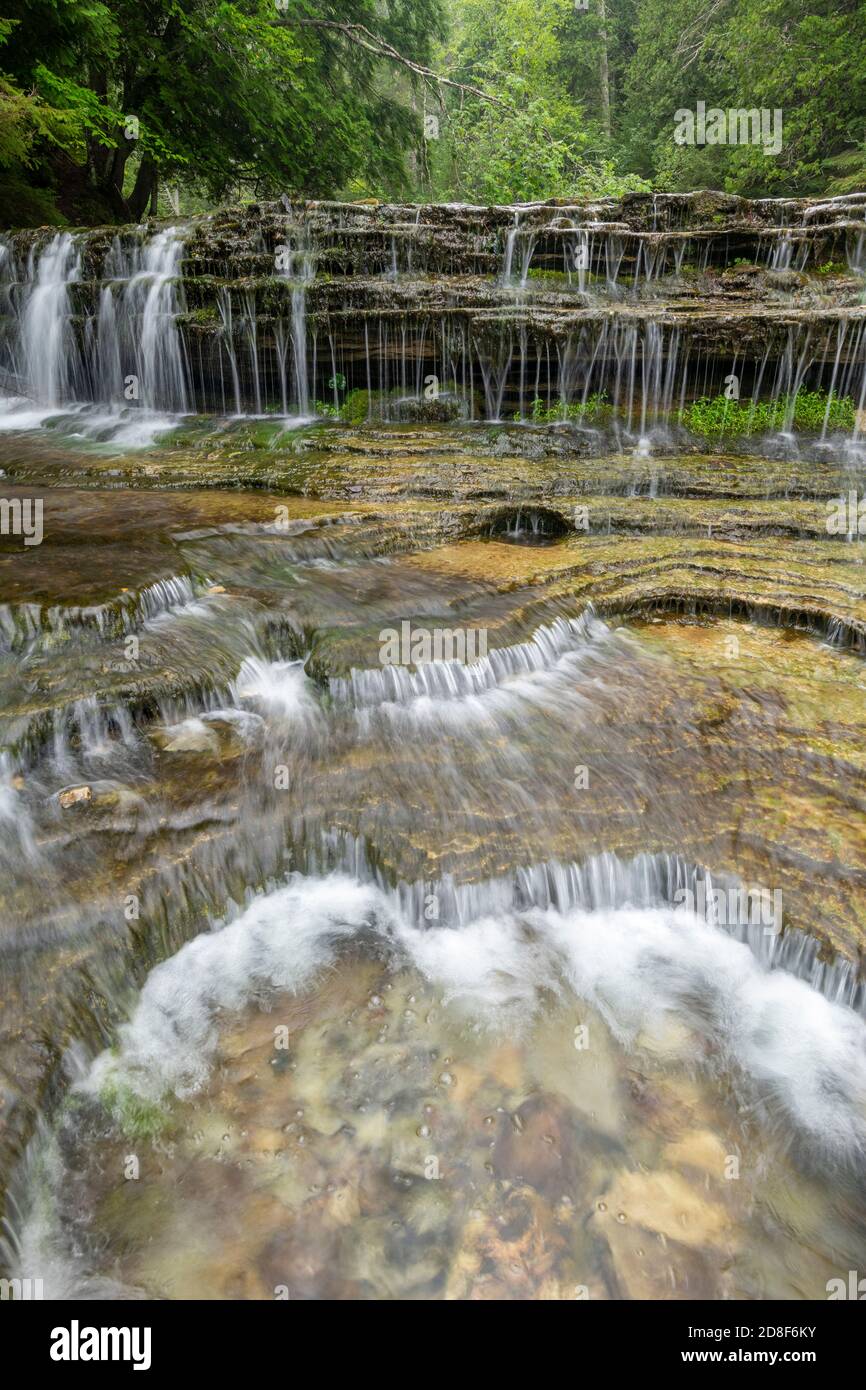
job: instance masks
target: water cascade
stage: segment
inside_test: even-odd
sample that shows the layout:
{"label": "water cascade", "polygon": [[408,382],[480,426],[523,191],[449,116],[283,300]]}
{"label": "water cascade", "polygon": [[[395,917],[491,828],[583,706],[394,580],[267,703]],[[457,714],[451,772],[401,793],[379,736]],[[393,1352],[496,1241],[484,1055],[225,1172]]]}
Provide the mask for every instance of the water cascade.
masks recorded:
{"label": "water cascade", "polygon": [[[0,1279],[42,1279],[49,1298],[371,1298],[816,1299],[866,1260],[865,711],[866,602],[864,198],[747,200],[707,192],[494,207],[323,203],[250,205],[167,225],[5,235],[0,254]],[[39,507],[39,538],[22,524]]]}
{"label": "water cascade", "polygon": [[436,412],[458,418],[500,420],[558,411],[578,425],[599,425],[602,401],[606,423],[640,447],[697,397],[720,394],[732,372],[739,377],[740,399],[788,404],[797,390],[823,389],[862,407],[864,388],[862,276],[864,205],[858,195],[823,203],[703,195],[638,195],[571,206],[536,204],[510,209],[376,207],[321,203],[288,209],[267,204],[192,222],[185,227],[55,236],[18,232],[1,243],[0,288],[4,305],[0,368],[7,391],[53,409],[94,403],[178,415],[188,411],[309,417],[319,408],[338,413],[352,391],[365,391],[367,418],[402,419],[434,414],[424,386],[433,377]]}

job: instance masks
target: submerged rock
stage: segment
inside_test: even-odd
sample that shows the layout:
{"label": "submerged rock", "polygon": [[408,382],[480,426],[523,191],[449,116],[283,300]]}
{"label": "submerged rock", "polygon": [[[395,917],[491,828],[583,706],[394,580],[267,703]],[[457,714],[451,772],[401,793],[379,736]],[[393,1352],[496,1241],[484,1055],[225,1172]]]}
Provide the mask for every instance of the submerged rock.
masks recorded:
{"label": "submerged rock", "polygon": [[92,788],[88,786],[79,786],[69,788],[59,793],[58,798],[60,808],[66,810],[78,805],[91,804],[93,797]]}

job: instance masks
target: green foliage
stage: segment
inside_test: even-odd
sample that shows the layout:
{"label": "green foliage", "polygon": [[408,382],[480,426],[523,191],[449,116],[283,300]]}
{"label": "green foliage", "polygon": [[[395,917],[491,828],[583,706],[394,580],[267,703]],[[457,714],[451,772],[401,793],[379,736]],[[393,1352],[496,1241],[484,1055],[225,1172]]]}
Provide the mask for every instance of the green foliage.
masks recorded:
{"label": "green foliage", "polygon": [[811,391],[800,390],[794,398],[787,396],[772,402],[740,401],[730,400],[723,395],[712,398],[704,397],[690,404],[680,414],[680,420],[693,433],[707,437],[748,435],[781,430],[785,426],[806,431],[817,431],[824,427],[825,421],[829,429],[852,430],[855,423],[855,407],[852,399],[819,390]]}
{"label": "green foliage", "polygon": [[[821,193],[827,190],[829,170],[839,171],[830,191],[854,187],[865,169],[866,84],[862,81],[862,57],[866,43],[866,0],[813,0],[805,7],[800,0],[731,0],[705,8],[690,0],[640,0],[625,91],[621,153],[625,164],[650,176],[658,187],[676,190],[707,187],[748,194]],[[769,155],[755,145],[687,146],[673,143],[674,113],[679,109],[694,110],[701,99],[710,108],[782,111],[783,145],[779,155]]]}
{"label": "green foliage", "polygon": [[[618,27],[612,14],[604,31],[598,6],[587,12],[576,12],[572,0],[452,0],[453,43],[442,56],[445,62],[453,55],[451,72],[455,79],[491,94],[489,102],[463,94],[449,98],[443,113],[440,139],[427,147],[431,164],[429,189],[432,194],[487,203],[612,195],[650,188],[639,173],[622,172],[611,154],[607,104],[600,88],[600,54]],[[619,13],[631,12],[629,0],[623,0]]]}
{"label": "green foliage", "polygon": [[159,179],[181,182],[194,204],[202,195],[210,201],[239,196],[335,196],[352,177],[395,193],[409,190],[408,153],[420,143],[420,120],[412,104],[418,80],[318,22],[364,25],[423,64],[432,56],[432,40],[442,32],[440,0],[294,0],[282,11],[270,0],[67,0],[6,0],[0,95],[0,151],[32,185],[56,192],[59,211],[73,216],[89,191],[99,193],[118,219],[138,218],[157,202]]}
{"label": "green foliage", "polygon": [[[565,421],[586,422],[598,422],[608,417],[612,411],[605,391],[590,394],[585,401],[566,402],[561,400],[549,408],[541,397],[533,400],[529,418],[532,422],[547,424]],[[513,419],[518,422],[523,419],[519,412],[515,412]]]}
{"label": "green foliage", "polygon": [[510,74],[496,77],[497,87],[509,104],[507,112],[485,102],[477,109],[456,110],[451,122],[451,137],[462,153],[460,176],[462,195],[473,202],[496,203],[543,200],[550,197],[564,197],[571,192],[579,172],[581,156],[588,140],[577,115],[554,107],[542,97],[533,95],[533,88],[523,78]]}
{"label": "green foliage", "polygon": [[366,421],[371,411],[372,394],[368,391],[363,389],[355,389],[349,393],[339,411],[339,415],[342,420],[352,425],[360,425]]}
{"label": "green foliage", "polygon": [[[821,390],[809,391],[801,389],[795,397],[785,396],[774,402],[728,400],[723,394],[714,398],[704,397],[692,402],[677,414],[677,419],[693,433],[707,438],[732,437],[778,431],[786,427],[811,432],[822,430],[826,422],[828,429],[850,431],[855,425],[855,406],[851,397],[843,397]],[[589,395],[585,401],[565,402],[561,400],[550,406],[541,398],[534,398],[528,418],[515,411],[513,418],[516,423],[526,419],[539,424],[553,424],[564,421],[597,423],[609,418],[613,410],[605,391]]]}
{"label": "green foliage", "polygon": [[[500,202],[616,196],[633,190],[715,188],[748,194],[842,193],[866,184],[866,86],[861,77],[866,45],[866,0],[664,0],[592,0],[584,12],[570,0],[291,0],[279,11],[274,0],[41,0],[6,0],[0,27],[0,184],[4,221],[123,220],[169,210],[165,187],[180,189],[182,215],[205,210],[218,200],[270,197],[432,198]],[[777,156],[753,145],[678,145],[673,138],[677,110],[695,110],[700,100],[709,108],[782,111],[783,145]],[[463,89],[422,81],[418,65],[445,73]],[[363,33],[378,35],[389,50],[374,52]],[[425,118],[433,115],[435,130],[424,139]]]}
{"label": "green foliage", "polygon": [[10,226],[31,226],[62,225],[65,220],[58,211],[53,191],[32,186],[22,172],[17,170],[5,175],[0,169],[0,206],[4,211],[4,218]]}

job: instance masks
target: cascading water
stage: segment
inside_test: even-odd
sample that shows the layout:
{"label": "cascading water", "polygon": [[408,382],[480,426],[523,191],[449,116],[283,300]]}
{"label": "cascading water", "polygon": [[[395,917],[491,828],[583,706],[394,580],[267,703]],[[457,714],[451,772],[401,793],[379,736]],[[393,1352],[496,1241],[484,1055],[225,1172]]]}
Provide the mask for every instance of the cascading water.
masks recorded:
{"label": "cascading water", "polygon": [[189,410],[188,375],[178,328],[180,265],[183,249],[182,232],[171,228],[142,243],[137,240],[128,248],[116,238],[105,260],[106,282],[100,294],[98,314],[91,345],[95,399],[116,410],[128,410],[132,402],[150,415],[164,414],[174,416]]}
{"label": "cascading water", "polygon": [[[0,439],[3,490],[0,580],[0,1277],[42,1278],[47,1297],[250,1298],[607,1298],[815,1299],[866,1259],[862,816],[866,602],[855,443],[866,356],[858,202],[748,204],[708,194],[500,208],[257,204],[173,227],[54,236],[14,233],[0,243],[0,372],[32,386],[26,345],[45,323],[56,404],[30,404],[68,423]],[[762,433],[705,442],[680,421],[722,411],[760,417]],[[141,457],[117,424],[203,413]],[[28,552],[14,526],[34,499],[46,504],[39,548]],[[768,245],[795,250],[773,270]]]}
{"label": "cascading water", "polygon": [[305,232],[300,232],[288,241],[285,274],[292,283],[291,298],[291,338],[292,342],[295,397],[299,416],[306,419],[310,414],[310,398],[307,357],[306,312],[307,288],[314,278],[315,272],[314,258]]}
{"label": "cascading water", "polygon": [[80,373],[71,323],[70,287],[81,277],[81,252],[71,234],[59,233],[40,251],[32,247],[27,257],[26,279],[22,294],[15,296],[13,287],[14,263],[7,247],[4,264],[6,272],[5,309],[11,320],[3,336],[5,347],[4,384],[16,394],[43,407],[55,408],[69,401],[80,382]]}
{"label": "cascading water", "polygon": [[[177,327],[179,270],[183,249],[182,233],[175,228],[158,234],[145,244],[134,258],[126,284],[121,289],[117,311],[122,321],[121,338],[122,347],[133,349],[142,405],[149,409],[183,413],[188,409],[187,376]],[[122,399],[117,383],[109,399]]]}
{"label": "cascading water", "polygon": [[[706,1263],[706,1296],[794,1296],[798,1286],[783,1272],[797,1253],[798,1280],[815,1293],[826,1277],[827,1249],[803,1250],[796,1222],[765,1214],[764,1173],[781,1162],[800,1202],[829,1167],[837,1194],[827,1220],[856,1212],[854,1171],[865,1148],[862,989],[851,967],[829,968],[805,934],[770,935],[739,892],[673,853],[515,865],[511,874],[461,885],[449,875],[393,885],[362,840],[330,832],[311,844],[303,872],[242,902],[151,971],[113,1049],[77,1058],[71,1103],[40,1150],[39,1206],[9,1229],[0,1250],[15,1278],[41,1277],[51,1297],[157,1295],[191,1238],[183,1219],[124,1233],[123,1251],[109,1263],[100,1226],[114,1205],[116,1154],[124,1144],[145,1155],[155,1141],[164,1157],[150,1180],[171,1209],[179,1168],[195,1176],[196,1225],[209,1210],[220,1242],[229,1211],[245,1232],[232,1260],[253,1264],[262,1241],[274,1240],[274,1222],[258,1214],[263,1191],[281,1191],[309,1147],[320,1180],[304,1196],[341,1191],[347,1164],[360,1163],[365,1189],[381,1163],[395,1192],[386,1210],[405,1214],[419,1155],[437,1152],[458,1192],[467,1181],[478,1214],[501,1201],[502,1183],[518,1182],[535,1202],[561,1201],[563,1184],[579,1206],[596,1173],[544,1166],[528,1141],[513,1153],[509,1133],[532,1133],[541,1104],[545,1139],[575,1125],[628,1220],[658,1221],[633,1173],[676,1188],[677,1206],[749,1252],[722,1283],[713,1235],[693,1238]],[[294,800],[312,788],[312,755],[330,757],[352,700],[356,716],[380,707],[384,722],[359,717],[349,747],[372,750],[385,786],[397,742],[410,753],[408,774],[448,772],[448,793],[463,805],[473,774],[452,753],[470,746],[510,781],[535,746],[526,726],[562,716],[592,725],[599,709],[587,695],[629,662],[629,647],[588,614],[538,631],[530,641],[479,663],[479,673],[435,664],[428,678],[389,685],[372,672],[332,689],[336,703],[325,706],[300,663],[246,657],[228,696],[235,704],[187,717],[163,730],[167,756],[220,758],[223,738],[240,739],[249,758],[278,756],[295,768]],[[141,737],[132,727],[112,731],[92,707],[78,711],[78,751],[65,747],[66,772],[135,755]],[[721,1217],[714,1164],[748,1142],[761,1153],[742,1203]],[[740,914],[722,922],[679,903],[733,894]],[[285,1275],[300,1292],[323,1294],[313,1238],[304,1270]],[[473,1119],[484,1126],[477,1173],[453,1166],[471,1139]],[[598,1265],[610,1239],[599,1231],[584,1258],[584,1279],[604,1281]],[[219,1297],[221,1265],[208,1255],[212,1273],[179,1274],[175,1295],[196,1278]],[[363,1247],[373,1235],[352,1203],[341,1228]],[[682,1279],[690,1268],[672,1233],[665,1276]],[[460,1266],[460,1238],[450,1233],[435,1261]],[[288,1016],[292,1044],[288,1067],[272,1043]],[[188,894],[203,868],[191,865],[189,883],[167,882],[168,901]],[[341,1274],[355,1266],[343,1245],[329,1257]],[[708,1151],[692,1183],[688,1145]],[[580,1061],[587,1034],[590,1064],[601,1049],[601,1078]],[[658,1111],[671,1086],[689,1105]],[[69,1152],[85,1153],[73,1183],[66,1167]],[[473,739],[465,745],[466,702],[472,702]],[[221,1178],[228,1164],[234,1174],[229,1205]],[[381,1277],[392,1286],[398,1270],[386,1258]],[[195,1135],[220,1134],[214,1154]],[[258,1159],[249,1185],[246,1139]],[[538,1295],[533,1258],[526,1293]],[[400,706],[412,715],[387,732]],[[293,1204],[281,1221],[304,1220]],[[498,1102],[509,1124],[497,1128]],[[730,1071],[736,1103],[725,1092]]]}
{"label": "cascading water", "polygon": [[[856,197],[819,204],[744,204],[711,227],[682,200],[670,208],[658,194],[655,204],[602,202],[557,208],[531,204],[502,210],[452,209],[432,221],[422,209],[330,209],[327,204],[260,212],[236,273],[211,243],[218,231],[209,220],[152,234],[122,233],[95,267],[86,235],[30,243],[20,234],[5,243],[0,276],[3,312],[0,369],[8,387],[56,406],[86,402],[177,415],[190,410],[311,417],[315,399],[339,415],[351,391],[365,391],[365,418],[538,419],[538,409],[599,429],[587,402],[605,402],[604,426],[640,452],[668,439],[684,408],[697,398],[720,395],[740,356],[752,362],[738,398],[773,407],[769,417],[791,439],[796,391],[823,391],[828,398],[813,427],[824,440],[836,437],[847,411],[849,440],[857,444],[866,367],[862,326],[862,205]],[[760,292],[760,316],[744,319],[745,343],[735,327],[742,299],[726,299],[741,265],[754,267],[749,283]],[[813,267],[848,265],[848,281],[828,280]],[[41,333],[51,350],[35,355],[31,345]],[[446,309],[441,302],[442,279],[449,284]]]}
{"label": "cascading water", "polygon": [[73,239],[69,234],[58,234],[36,263],[35,278],[32,269],[30,277],[34,282],[23,312],[21,325],[22,377],[39,403],[56,406],[66,399],[74,380],[74,373],[71,369],[71,355],[69,286],[80,278],[81,269],[80,258]]}
{"label": "cascading water", "polygon": [[[143,241],[137,236],[129,246],[116,237],[105,259],[104,279],[95,308],[76,328],[69,289],[82,279],[82,247],[68,234],[60,234],[40,252],[30,251],[23,285],[6,285],[7,304],[21,303],[17,321],[5,335],[11,368],[6,374],[24,397],[59,410],[82,407],[88,400],[110,409],[110,417],[98,412],[77,422],[99,432],[111,427],[113,419],[127,424],[136,411],[149,418],[143,426],[142,442],[150,442],[162,422],[154,417],[182,415],[189,409],[188,374],[177,322],[181,302],[179,291],[183,238],[179,229],[169,229]],[[123,441],[132,443],[139,424],[123,430]],[[20,410],[6,416],[7,429],[20,423]]]}
{"label": "cascading water", "polygon": [[515,246],[519,232],[519,210],[515,208],[513,225],[506,234],[502,279],[503,285],[510,285],[512,278],[512,270]]}

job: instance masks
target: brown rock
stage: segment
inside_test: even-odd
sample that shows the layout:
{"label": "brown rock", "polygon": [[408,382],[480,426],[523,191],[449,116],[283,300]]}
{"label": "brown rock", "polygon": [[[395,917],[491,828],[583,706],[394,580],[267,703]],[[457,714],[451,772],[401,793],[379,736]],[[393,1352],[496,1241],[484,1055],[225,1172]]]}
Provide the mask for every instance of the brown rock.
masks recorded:
{"label": "brown rock", "polygon": [[89,784],[66,789],[59,794],[59,805],[64,810],[76,805],[90,803],[92,799],[92,790]]}

